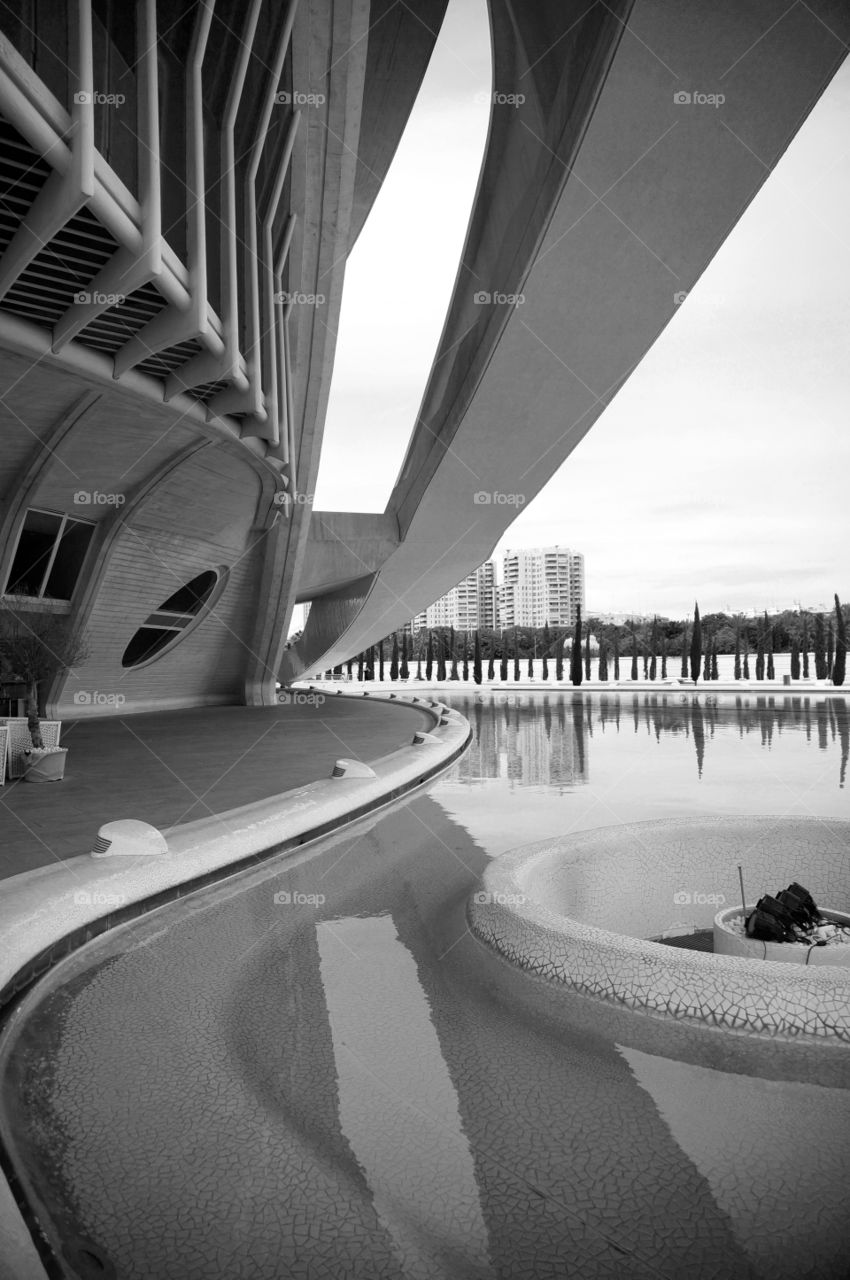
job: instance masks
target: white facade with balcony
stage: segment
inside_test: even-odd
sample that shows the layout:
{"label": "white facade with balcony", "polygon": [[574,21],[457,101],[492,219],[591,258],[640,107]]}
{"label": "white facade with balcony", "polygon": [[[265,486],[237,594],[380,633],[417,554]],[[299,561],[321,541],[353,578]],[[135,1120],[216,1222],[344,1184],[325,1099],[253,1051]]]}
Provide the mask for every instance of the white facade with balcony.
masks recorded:
{"label": "white facade with balcony", "polygon": [[585,613],[585,578],[584,555],[558,545],[550,547],[506,551],[503,561],[503,577],[501,593],[502,609],[501,625],[506,628],[517,626],[541,627],[546,624],[565,627],[574,625],[578,604]]}

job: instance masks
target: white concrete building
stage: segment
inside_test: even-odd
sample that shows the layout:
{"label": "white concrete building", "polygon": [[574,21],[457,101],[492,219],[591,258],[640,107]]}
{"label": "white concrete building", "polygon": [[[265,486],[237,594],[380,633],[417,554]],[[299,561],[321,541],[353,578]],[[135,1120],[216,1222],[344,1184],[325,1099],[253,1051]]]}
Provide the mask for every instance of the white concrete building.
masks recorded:
{"label": "white concrete building", "polygon": [[552,547],[509,550],[504,554],[501,596],[501,625],[506,628],[517,626],[571,626],[575,623],[576,607],[579,603],[585,614],[585,579],[584,556],[565,547],[557,545]]}
{"label": "white concrete building", "polygon": [[498,592],[495,561],[489,560],[412,620],[411,628],[414,634],[423,629],[452,626],[459,631],[473,631],[479,628],[497,629],[499,625]]}

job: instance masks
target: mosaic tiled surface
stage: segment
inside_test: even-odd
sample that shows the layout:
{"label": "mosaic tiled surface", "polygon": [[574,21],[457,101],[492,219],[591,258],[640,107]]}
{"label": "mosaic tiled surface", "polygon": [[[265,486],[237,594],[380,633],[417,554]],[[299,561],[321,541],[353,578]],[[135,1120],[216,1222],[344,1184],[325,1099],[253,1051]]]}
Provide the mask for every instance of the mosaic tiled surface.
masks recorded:
{"label": "mosaic tiled surface", "polygon": [[[660,1023],[637,1053],[594,1031],[534,1016],[521,998],[526,977],[513,971],[465,930],[465,900],[484,870],[487,857],[429,796],[421,796],[324,843],[319,852],[245,874],[97,941],[60,966],[26,1003],[2,1054],[2,1137],[30,1187],[42,1223],[61,1257],[80,1259],[83,1246],[105,1266],[76,1269],[81,1277],[109,1274],[120,1280],[371,1280],[375,1278],[645,1280],[686,1275],[697,1280],[830,1280],[850,1242],[846,1214],[836,1207],[837,1137],[850,1126],[850,1092],[700,1067],[728,1108],[728,1120],[699,1105],[692,1064],[668,1056]],[[782,1124],[765,1122],[790,1110],[807,1119],[814,1146],[789,1163]],[[750,1111],[758,1141],[744,1160],[744,1138],[717,1137]],[[764,1062],[772,1073],[786,1050],[771,1043]],[[774,1231],[767,1267],[761,1261],[761,1231]],[[759,1175],[764,1160],[783,1172]]]}
{"label": "mosaic tiled surface", "polygon": [[[656,932],[659,893],[665,897],[662,914],[678,907],[711,917],[724,903],[671,903],[670,884],[728,884],[738,862],[746,863],[748,879],[759,897],[796,879],[806,884],[820,904],[840,909],[850,896],[850,823],[796,818],[666,820],[606,828],[529,847],[501,857],[488,867],[469,905],[470,924],[477,936],[524,969],[592,996],[613,1000],[650,1013],[772,1036],[832,1037],[850,1043],[850,974],[832,966],[814,969],[671,949],[612,929]],[[714,896],[699,891],[690,898]]]}

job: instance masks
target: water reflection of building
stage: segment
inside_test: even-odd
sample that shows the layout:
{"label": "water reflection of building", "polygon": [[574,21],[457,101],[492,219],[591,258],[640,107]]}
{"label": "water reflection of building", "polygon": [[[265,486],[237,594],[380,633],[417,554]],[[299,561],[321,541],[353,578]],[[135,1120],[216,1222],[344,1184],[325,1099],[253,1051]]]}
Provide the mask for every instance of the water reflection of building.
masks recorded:
{"label": "water reflection of building", "polygon": [[712,744],[719,726],[735,724],[740,737],[755,735],[765,750],[771,751],[776,736],[789,728],[804,732],[807,740],[825,752],[833,742],[840,747],[839,784],[844,787],[850,758],[850,709],[846,698],[759,696],[720,702],[711,695],[700,697],[646,693],[627,696],[604,695],[598,700],[559,694],[539,696],[495,692],[458,700],[456,704],[473,726],[473,743],[458,765],[456,777],[465,784],[500,777],[521,786],[544,785],[567,789],[589,780],[589,744],[595,726],[603,732],[632,732],[655,738],[681,734],[692,742],[698,776],[710,767]]}
{"label": "water reflection of building", "polygon": [[473,726],[473,741],[457,767],[458,781],[472,783],[493,778],[506,779],[520,786],[544,785],[559,788],[570,788],[589,781],[588,733],[582,702],[569,703],[562,697],[523,700],[520,695],[494,695],[492,700],[489,695],[481,695],[483,700],[468,699],[459,708]]}

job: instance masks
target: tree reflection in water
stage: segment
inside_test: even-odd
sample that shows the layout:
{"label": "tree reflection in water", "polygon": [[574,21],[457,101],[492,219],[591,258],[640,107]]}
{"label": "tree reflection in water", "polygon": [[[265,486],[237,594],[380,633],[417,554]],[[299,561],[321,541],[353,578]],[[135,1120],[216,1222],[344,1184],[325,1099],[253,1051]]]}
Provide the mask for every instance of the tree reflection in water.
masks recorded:
{"label": "tree reflection in water", "polygon": [[775,736],[792,727],[813,745],[813,724],[819,751],[837,750],[840,788],[845,785],[850,754],[850,712],[847,698],[769,695],[731,696],[724,701],[710,693],[605,693],[598,695],[553,690],[552,694],[483,692],[470,696],[457,695],[450,700],[472,723],[473,741],[468,752],[455,768],[458,781],[471,782],[503,777],[522,785],[544,785],[564,789],[590,782],[590,745],[595,727],[618,735],[621,731],[621,710],[630,710],[635,735],[643,730],[659,744],[665,736],[683,735],[692,740],[699,780],[710,766],[711,748],[718,727],[736,724],[739,739],[755,738],[765,750],[772,750]]}

